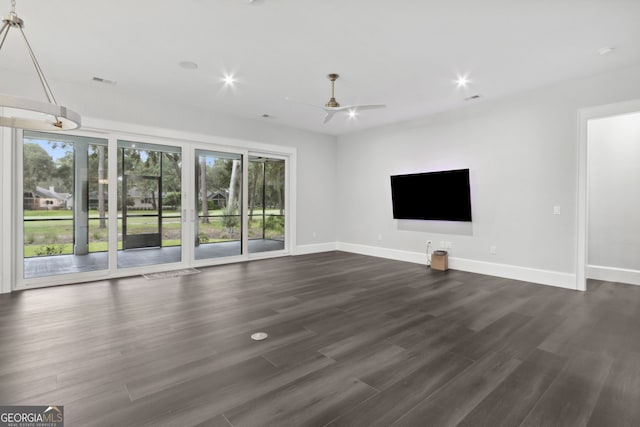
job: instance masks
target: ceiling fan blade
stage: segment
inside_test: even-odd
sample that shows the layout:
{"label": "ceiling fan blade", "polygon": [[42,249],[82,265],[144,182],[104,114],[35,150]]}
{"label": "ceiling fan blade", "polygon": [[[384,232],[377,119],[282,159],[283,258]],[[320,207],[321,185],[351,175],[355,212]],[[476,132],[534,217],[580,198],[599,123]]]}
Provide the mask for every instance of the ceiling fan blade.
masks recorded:
{"label": "ceiling fan blade", "polygon": [[327,124],[333,117],[335,113],[336,112],[325,108],[326,114],[325,118],[324,119],[323,124]]}
{"label": "ceiling fan blade", "polygon": [[357,111],[364,110],[369,110],[386,108],[386,105],[382,104],[365,104],[361,105],[352,105],[341,107],[335,110],[353,110]]}
{"label": "ceiling fan blade", "polygon": [[[335,100],[335,81],[339,78],[339,74],[329,74],[327,76],[331,82],[331,97],[327,103],[323,106],[301,103],[298,102],[298,104],[320,109],[324,110],[326,114],[322,124],[326,124],[332,120],[334,115],[338,113],[349,113],[350,117],[354,117],[359,110],[370,110],[386,108],[386,105],[382,104],[366,104],[342,106]],[[293,101],[287,97],[287,101]]]}

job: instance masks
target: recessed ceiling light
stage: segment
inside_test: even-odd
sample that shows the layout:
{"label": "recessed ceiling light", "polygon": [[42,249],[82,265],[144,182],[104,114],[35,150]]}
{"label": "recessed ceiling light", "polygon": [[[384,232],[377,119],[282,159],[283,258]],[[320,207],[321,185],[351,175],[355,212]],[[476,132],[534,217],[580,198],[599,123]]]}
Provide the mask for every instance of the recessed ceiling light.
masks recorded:
{"label": "recessed ceiling light", "polygon": [[197,69],[198,68],[198,64],[194,62],[190,61],[181,61],[179,64],[180,67],[184,69],[193,70]]}
{"label": "recessed ceiling light", "polygon": [[466,101],[476,100],[480,98],[482,96],[478,94],[474,95],[463,99]]}
{"label": "recessed ceiling light", "polygon": [[261,117],[264,118],[269,118],[272,117],[268,114],[262,114]]}
{"label": "recessed ceiling light", "polygon": [[604,46],[604,47],[599,48],[597,52],[601,55],[606,55],[614,51],[615,49],[614,47],[610,46]]}
{"label": "recessed ceiling light", "polygon": [[467,88],[468,84],[472,81],[469,78],[468,74],[463,74],[465,75],[458,75],[455,82],[458,88]]}
{"label": "recessed ceiling light", "polygon": [[232,74],[225,74],[222,80],[224,82],[225,86],[234,86],[235,82],[237,81],[234,75]]}

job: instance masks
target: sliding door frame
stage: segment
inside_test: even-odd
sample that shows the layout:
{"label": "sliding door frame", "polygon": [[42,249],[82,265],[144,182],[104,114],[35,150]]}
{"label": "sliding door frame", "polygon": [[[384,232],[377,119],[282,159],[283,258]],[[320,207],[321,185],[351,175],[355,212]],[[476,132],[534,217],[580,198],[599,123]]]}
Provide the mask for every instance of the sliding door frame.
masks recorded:
{"label": "sliding door frame", "polygon": [[[283,160],[285,163],[284,189],[285,193],[285,202],[284,207],[285,217],[284,234],[285,232],[284,249],[280,250],[264,252],[249,253],[249,259],[260,259],[276,257],[291,254],[294,240],[291,240],[290,235],[292,232],[294,222],[290,213],[293,206],[290,199],[292,194],[291,187],[292,187],[291,172],[292,164],[291,157],[272,153],[257,151],[249,151],[249,156],[266,157],[273,159]],[[248,216],[248,205],[246,210]]]}
{"label": "sliding door frame", "polygon": [[[17,256],[24,253],[23,206],[22,197],[23,173],[22,130],[12,131],[13,155],[15,169],[13,173],[14,216],[11,239],[15,250],[11,274],[15,279],[11,290],[19,290],[77,283],[137,275],[152,272],[165,271],[189,267],[201,267],[295,254],[296,218],[296,148],[185,132],[151,128],[141,126],[86,119],[84,129],[68,132],[73,135],[84,137],[101,138],[108,141],[107,153],[109,161],[107,175],[110,186],[108,196],[108,269],[88,272],[64,274],[24,279],[24,256]],[[118,230],[117,189],[118,175],[117,166],[118,140],[122,140],[178,147],[182,149],[182,216],[181,251],[182,257],[180,262],[125,268],[117,268],[118,246]],[[195,211],[195,164],[195,149],[210,151],[237,153],[243,155],[242,204],[242,255],[215,259],[195,260],[193,247]],[[250,254],[248,250],[248,178],[249,155],[258,155],[285,160],[285,250]]]}
{"label": "sliding door frame", "polygon": [[[23,176],[24,162],[24,131],[17,128],[13,134],[12,142],[14,147],[13,157],[16,167],[14,175],[14,211],[15,225],[13,229],[13,239],[15,247],[14,270],[15,281],[12,290],[19,290],[52,286],[89,281],[102,280],[110,277],[113,267],[110,256],[112,244],[110,233],[111,222],[118,211],[112,211],[111,192],[109,192],[108,216],[109,238],[109,244],[108,265],[107,269],[93,271],[28,278],[24,278],[24,225],[23,192],[24,180]],[[109,135],[104,132],[98,132],[76,131],[68,134],[75,136],[104,139],[107,143],[108,159],[111,159]],[[111,178],[110,170],[113,162],[109,161],[108,177]]]}
{"label": "sliding door frame", "polygon": [[[110,228],[110,232],[114,231],[116,240],[115,245],[115,265],[110,262],[109,267],[110,273],[116,277],[128,276],[153,272],[172,270],[189,267],[188,258],[185,257],[185,224],[184,211],[182,212],[181,223],[181,256],[180,261],[166,263],[152,264],[135,267],[117,267],[117,257],[118,253],[117,246],[117,199],[119,195],[117,191],[113,191],[109,193],[110,207],[111,209],[111,197],[113,192],[115,197],[113,204],[115,208],[115,215],[116,225],[114,229]],[[110,182],[117,183],[118,178],[117,163],[118,142],[120,141],[180,148],[182,162],[181,185],[181,200],[184,206],[184,202],[188,192],[188,187],[184,187],[187,177],[185,167],[190,162],[185,162],[185,153],[189,151],[189,143],[185,141],[155,137],[146,135],[133,135],[113,132],[109,135],[114,139],[114,143],[112,144],[110,139],[110,148],[113,144],[116,154],[113,167],[116,181],[111,181],[111,175],[109,175]],[[112,165],[110,161],[109,166],[111,172]],[[123,251],[124,249],[124,239],[123,241]]]}
{"label": "sliding door frame", "polygon": [[[246,213],[247,207],[247,203],[246,196],[248,187],[246,178],[248,170],[248,150],[235,147],[214,146],[209,144],[194,143],[189,150],[189,163],[192,168],[191,174],[189,175],[188,192],[191,196],[188,204],[190,213],[188,222],[189,228],[189,234],[191,238],[189,243],[191,266],[195,267],[224,264],[246,261],[248,248],[247,241],[247,232],[248,222]],[[195,159],[197,150],[215,153],[215,152],[232,154],[236,154],[242,156],[241,226],[241,255],[223,257],[202,259],[195,259],[195,249],[194,244],[196,236],[196,223],[199,219],[195,203],[198,197],[196,193],[195,171],[196,169]]]}

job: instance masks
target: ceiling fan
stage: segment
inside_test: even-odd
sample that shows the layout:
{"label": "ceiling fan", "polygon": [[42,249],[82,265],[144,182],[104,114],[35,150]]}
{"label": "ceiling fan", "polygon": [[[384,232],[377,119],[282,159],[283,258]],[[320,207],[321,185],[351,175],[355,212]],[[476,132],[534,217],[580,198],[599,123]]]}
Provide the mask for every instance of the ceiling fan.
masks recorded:
{"label": "ceiling fan", "polygon": [[339,78],[338,74],[333,73],[326,76],[331,82],[331,97],[327,103],[323,106],[315,106],[322,109],[327,113],[324,119],[324,124],[328,123],[336,113],[345,112],[349,113],[352,117],[356,115],[359,110],[368,110],[385,108],[387,105],[379,104],[369,104],[353,105],[341,106],[336,100],[334,94],[334,89],[335,81]]}

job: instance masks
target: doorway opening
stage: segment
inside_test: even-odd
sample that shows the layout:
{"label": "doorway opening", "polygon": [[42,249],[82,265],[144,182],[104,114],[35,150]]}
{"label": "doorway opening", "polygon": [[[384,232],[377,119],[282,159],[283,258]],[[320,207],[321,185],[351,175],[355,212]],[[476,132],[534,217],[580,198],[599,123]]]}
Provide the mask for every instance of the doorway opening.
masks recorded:
{"label": "doorway opening", "polygon": [[637,256],[640,251],[640,239],[636,218],[640,217],[640,200],[636,190],[640,182],[640,171],[637,166],[640,161],[640,112],[632,113],[590,120],[588,130],[588,176],[587,273],[587,279],[640,285],[640,261]]}
{"label": "doorway opening", "polygon": [[590,123],[594,120],[640,112],[640,99],[616,104],[607,105],[580,110],[578,120],[579,127],[578,144],[578,195],[576,245],[576,289],[580,291],[586,291],[587,285],[589,257],[589,168],[590,150],[589,146],[590,130]]}

